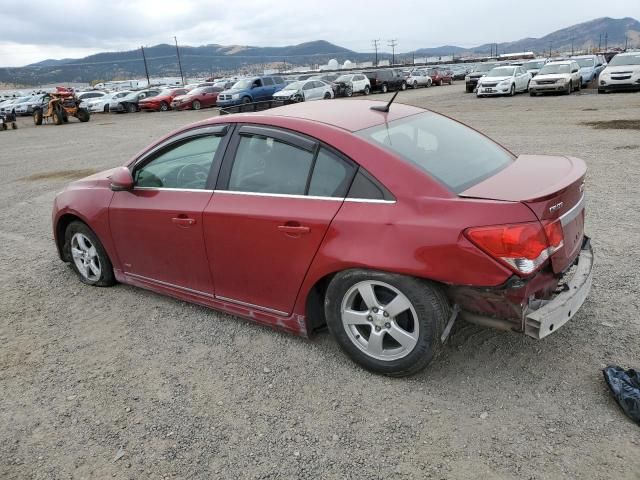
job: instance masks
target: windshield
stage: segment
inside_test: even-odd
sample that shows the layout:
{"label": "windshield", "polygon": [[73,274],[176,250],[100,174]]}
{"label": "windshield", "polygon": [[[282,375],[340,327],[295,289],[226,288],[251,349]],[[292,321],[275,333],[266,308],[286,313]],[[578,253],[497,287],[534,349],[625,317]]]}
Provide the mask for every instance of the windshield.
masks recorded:
{"label": "windshield", "polygon": [[493,69],[496,65],[494,64],[483,64],[476,66],[474,70],[472,71],[480,73],[483,72],[487,72]]}
{"label": "windshield", "polygon": [[612,60],[609,62],[609,66],[632,65],[640,65],[640,52],[636,55],[618,55],[614,56]]}
{"label": "windshield", "polygon": [[185,95],[199,95],[205,92],[208,87],[198,87],[200,88],[196,88],[186,93]]}
{"label": "windshield", "polygon": [[593,58],[579,58],[574,60],[579,64],[580,67],[593,67],[595,66],[595,62]]}
{"label": "windshield", "polygon": [[438,180],[455,193],[459,193],[482,181],[508,166],[513,160],[512,155],[500,146],[474,130],[446,117],[430,112],[426,112],[359,131],[358,135],[393,152]]}
{"label": "windshield", "polygon": [[538,75],[553,74],[565,74],[570,73],[570,66],[567,64],[546,64],[540,71]]}
{"label": "windshield", "polygon": [[303,87],[303,82],[297,81],[287,85],[282,89],[285,90],[298,90]]}
{"label": "windshield", "polygon": [[528,62],[524,64],[524,66],[526,70],[539,69],[543,67],[545,63],[544,61],[536,61],[534,62]]}
{"label": "windshield", "polygon": [[492,69],[487,75],[487,77],[498,77],[513,76],[513,75],[515,68],[513,67],[499,67]]}
{"label": "windshield", "polygon": [[337,83],[346,82],[350,82],[352,79],[352,75],[341,75],[334,81]]}
{"label": "windshield", "polygon": [[252,86],[252,81],[249,79],[242,79],[244,80],[240,80],[233,85],[231,89],[248,89]]}

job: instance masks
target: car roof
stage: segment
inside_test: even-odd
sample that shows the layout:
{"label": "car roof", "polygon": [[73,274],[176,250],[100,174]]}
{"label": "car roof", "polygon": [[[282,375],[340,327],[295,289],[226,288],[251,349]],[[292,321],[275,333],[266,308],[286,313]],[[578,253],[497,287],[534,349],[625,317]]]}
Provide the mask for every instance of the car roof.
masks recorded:
{"label": "car roof", "polygon": [[371,110],[372,106],[387,105],[385,101],[359,100],[345,100],[326,102],[305,102],[297,103],[262,112],[259,114],[267,116],[297,118],[319,122],[331,125],[350,131],[356,131],[424,112],[425,110],[414,106],[397,103],[392,104],[388,113]]}
{"label": "car roof", "polygon": [[569,64],[574,62],[574,60],[561,60],[559,61],[555,61],[549,62],[545,65],[550,65],[565,64]]}

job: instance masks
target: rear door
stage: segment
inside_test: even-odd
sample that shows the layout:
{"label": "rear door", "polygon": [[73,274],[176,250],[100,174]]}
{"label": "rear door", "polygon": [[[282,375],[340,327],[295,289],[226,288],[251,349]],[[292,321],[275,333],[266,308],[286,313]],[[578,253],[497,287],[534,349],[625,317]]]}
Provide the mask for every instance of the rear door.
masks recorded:
{"label": "rear door", "polygon": [[225,158],[216,190],[204,213],[204,231],[210,264],[216,286],[216,298],[249,306],[288,316],[292,311],[299,288],[331,221],[339,210],[355,171],[353,164],[318,144],[315,140],[284,130],[255,126],[242,126],[234,135]]}

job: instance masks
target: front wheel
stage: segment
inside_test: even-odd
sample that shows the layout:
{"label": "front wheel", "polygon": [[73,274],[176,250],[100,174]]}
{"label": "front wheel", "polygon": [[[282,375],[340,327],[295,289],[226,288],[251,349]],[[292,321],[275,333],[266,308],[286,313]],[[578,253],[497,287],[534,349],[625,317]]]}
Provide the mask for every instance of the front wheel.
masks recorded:
{"label": "front wheel", "polygon": [[403,81],[401,85],[401,90],[404,91],[407,89],[407,85],[405,81]]}
{"label": "front wheel", "polygon": [[442,291],[436,284],[407,276],[357,269],[341,272],[334,277],[327,290],[325,302],[325,312],[329,329],[341,348],[357,363],[369,370],[391,376],[403,376],[415,373],[427,366],[437,356],[442,344],[441,336],[451,313],[449,302]]}
{"label": "front wheel", "polygon": [[571,80],[568,85],[568,87],[565,93],[568,95],[570,95],[573,90],[573,84]]}
{"label": "front wheel", "polygon": [[327,100],[330,99],[331,99],[331,93],[327,92],[326,91],[323,97],[323,99]]}
{"label": "front wheel", "polygon": [[369,95],[370,91],[370,87],[367,85],[366,87],[365,85],[364,92],[364,96]]}
{"label": "front wheel", "polygon": [[201,105],[200,101],[196,100],[195,99],[192,103],[192,108],[195,110],[199,110],[201,109]]}
{"label": "front wheel", "polygon": [[169,105],[165,102],[164,101],[160,103],[160,111],[165,112],[169,110]]}
{"label": "front wheel", "polygon": [[414,81],[412,85],[413,90],[414,89],[417,89],[418,88],[418,84],[417,81]]}
{"label": "front wheel", "polygon": [[76,113],[76,116],[80,122],[88,122],[90,119],[90,114],[88,110],[84,108],[79,108]]}
{"label": "front wheel", "polygon": [[347,87],[345,91],[345,96],[348,97],[352,97],[353,93],[353,88],[351,87]]}
{"label": "front wheel", "polygon": [[510,90],[509,94],[510,96],[514,96],[516,92],[515,84],[512,84]]}
{"label": "front wheel", "polygon": [[130,103],[126,105],[126,111],[129,113],[135,113],[137,110],[136,104]]}
{"label": "front wheel", "polygon": [[79,221],[75,221],[70,223],[66,230],[65,235],[64,253],[67,260],[70,261],[72,267],[83,283],[94,286],[112,286],[115,282],[112,264],[101,243],[93,231],[85,224]]}
{"label": "front wheel", "polygon": [[40,109],[38,109],[34,111],[33,116],[34,124],[37,125],[42,125],[43,121],[43,111]]}
{"label": "front wheel", "polygon": [[381,88],[381,92],[383,93],[387,93],[388,92],[388,88],[387,84],[383,84]]}

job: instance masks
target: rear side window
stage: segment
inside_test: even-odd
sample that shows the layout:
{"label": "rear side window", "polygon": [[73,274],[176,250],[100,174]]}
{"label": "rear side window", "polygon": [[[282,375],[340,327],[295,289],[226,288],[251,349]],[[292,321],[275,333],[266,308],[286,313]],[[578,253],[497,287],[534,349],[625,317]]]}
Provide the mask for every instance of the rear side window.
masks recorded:
{"label": "rear side window", "polygon": [[269,77],[265,77],[264,80],[264,84],[265,86],[269,86],[274,84],[273,79]]}
{"label": "rear side window", "polygon": [[228,189],[232,191],[297,195],[304,195],[314,156],[312,152],[299,148],[270,137],[255,135],[242,135],[237,150],[230,177]]}
{"label": "rear side window", "polygon": [[345,197],[348,188],[351,182],[355,168],[352,163],[341,158],[325,148],[321,148],[317,156],[311,178],[308,195],[315,196],[340,197]]}
{"label": "rear side window", "polygon": [[474,130],[450,119],[430,112],[426,112],[394,121],[356,132],[357,134],[373,143],[389,150],[406,161],[414,165],[439,181],[456,194],[461,192],[495,174],[513,162],[513,156],[500,146]]}
{"label": "rear side window", "polygon": [[280,77],[273,77],[273,79],[276,84],[280,84],[284,83],[284,80]]}

